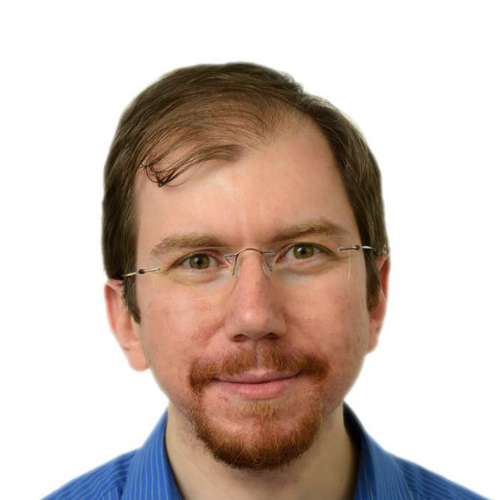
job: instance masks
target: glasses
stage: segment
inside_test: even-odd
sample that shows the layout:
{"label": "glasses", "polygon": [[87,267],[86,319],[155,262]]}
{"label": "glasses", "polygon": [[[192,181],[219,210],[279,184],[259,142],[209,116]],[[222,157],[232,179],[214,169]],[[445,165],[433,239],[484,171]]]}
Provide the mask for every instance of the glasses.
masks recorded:
{"label": "glasses", "polygon": [[144,268],[122,275],[123,280],[136,276],[149,275],[155,287],[159,290],[169,290],[173,295],[176,291],[183,299],[207,297],[222,297],[231,291],[238,279],[233,279],[238,276],[244,254],[260,254],[262,258],[262,271],[272,282],[289,290],[299,283],[305,285],[323,279],[325,275],[330,279],[335,279],[339,284],[345,284],[351,275],[352,259],[366,251],[372,251],[378,255],[383,253],[370,246],[358,244],[348,245],[340,245],[335,241],[321,242],[295,242],[277,249],[262,250],[255,248],[246,248],[234,253],[222,251],[218,248],[204,248],[184,254],[172,251],[154,258],[152,267]]}

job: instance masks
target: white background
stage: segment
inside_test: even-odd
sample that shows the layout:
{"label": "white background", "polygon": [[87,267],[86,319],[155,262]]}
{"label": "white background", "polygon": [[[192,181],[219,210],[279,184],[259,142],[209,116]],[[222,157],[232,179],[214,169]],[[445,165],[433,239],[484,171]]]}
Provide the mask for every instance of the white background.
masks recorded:
{"label": "white background", "polygon": [[128,366],[107,327],[103,299],[104,276],[100,253],[100,209],[103,165],[121,110],[139,91],[167,71],[189,64],[252,61],[289,72],[311,92],[326,97],[355,120],[366,136],[381,166],[393,263],[388,316],[378,350],[369,356],[360,380],[348,399],[370,433],[388,450],[419,463],[492,498],[500,498],[498,481],[500,348],[499,295],[500,267],[499,202],[499,18],[493,1],[449,2],[325,2],[121,1],[55,2],[16,1],[0,12],[1,80],[1,306],[2,329],[0,438],[2,499],[36,500],[77,475],[143,443],[167,403],[149,374],[136,374]]}

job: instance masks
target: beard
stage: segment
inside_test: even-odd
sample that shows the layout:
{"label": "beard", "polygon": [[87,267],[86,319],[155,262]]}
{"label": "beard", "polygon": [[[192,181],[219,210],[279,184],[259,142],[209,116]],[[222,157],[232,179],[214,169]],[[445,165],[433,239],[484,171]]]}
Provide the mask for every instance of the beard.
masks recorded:
{"label": "beard", "polygon": [[[217,362],[207,361],[197,361],[191,369],[189,381],[195,403],[190,407],[189,418],[197,436],[216,460],[233,468],[249,471],[258,471],[275,470],[288,465],[310,449],[320,432],[324,417],[334,409],[327,402],[321,382],[326,378],[328,371],[327,361],[311,355],[284,351],[267,346],[256,351],[240,351]],[[257,367],[282,372],[300,372],[300,377],[309,377],[312,383],[305,396],[300,402],[307,404],[294,405],[285,399],[240,401],[235,404],[234,413],[234,421],[251,422],[243,430],[233,431],[220,424],[220,419],[208,412],[203,402],[205,390],[218,378],[243,373]]]}

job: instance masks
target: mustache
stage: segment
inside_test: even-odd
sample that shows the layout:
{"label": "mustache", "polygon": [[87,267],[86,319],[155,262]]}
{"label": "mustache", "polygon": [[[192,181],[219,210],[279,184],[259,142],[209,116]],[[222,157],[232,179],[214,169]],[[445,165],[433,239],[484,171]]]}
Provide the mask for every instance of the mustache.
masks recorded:
{"label": "mustache", "polygon": [[326,360],[312,354],[286,350],[280,348],[267,346],[258,350],[239,351],[226,356],[219,360],[199,360],[194,363],[189,376],[190,387],[196,395],[200,395],[202,390],[216,378],[241,374],[253,369],[262,368],[279,372],[299,372],[313,377],[319,381],[326,377],[328,370],[328,364]]}

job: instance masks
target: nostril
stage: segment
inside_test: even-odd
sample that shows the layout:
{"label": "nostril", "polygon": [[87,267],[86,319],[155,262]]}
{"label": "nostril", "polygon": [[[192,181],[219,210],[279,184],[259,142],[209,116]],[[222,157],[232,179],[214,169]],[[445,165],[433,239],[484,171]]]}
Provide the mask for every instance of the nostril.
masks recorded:
{"label": "nostril", "polygon": [[245,332],[247,333],[241,333],[237,334],[232,337],[232,340],[238,343],[244,342],[255,338],[271,340],[275,340],[280,338],[280,335],[276,334],[277,333],[269,332],[269,333],[257,336],[249,332]]}
{"label": "nostril", "polygon": [[242,334],[238,334],[234,336],[233,336],[232,340],[238,343],[243,342],[249,339],[248,338],[246,335]]}

